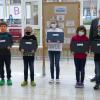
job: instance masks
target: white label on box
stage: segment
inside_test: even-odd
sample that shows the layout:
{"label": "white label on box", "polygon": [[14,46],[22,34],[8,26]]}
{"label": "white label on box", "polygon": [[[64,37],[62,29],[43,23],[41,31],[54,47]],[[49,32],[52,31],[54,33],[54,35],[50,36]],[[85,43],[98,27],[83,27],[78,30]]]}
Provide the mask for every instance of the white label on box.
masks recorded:
{"label": "white label on box", "polygon": [[0,43],[2,43],[6,42],[6,40],[0,40]]}
{"label": "white label on box", "polygon": [[31,45],[33,43],[31,42],[25,42],[25,44],[27,44]]}

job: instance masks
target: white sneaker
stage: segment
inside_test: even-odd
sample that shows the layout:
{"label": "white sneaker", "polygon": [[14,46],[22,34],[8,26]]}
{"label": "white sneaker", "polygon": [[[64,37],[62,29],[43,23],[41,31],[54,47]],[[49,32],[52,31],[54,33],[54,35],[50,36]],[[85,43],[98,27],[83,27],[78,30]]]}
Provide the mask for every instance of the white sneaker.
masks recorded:
{"label": "white sneaker", "polygon": [[56,84],[59,84],[60,82],[60,80],[58,79],[56,79]]}
{"label": "white sneaker", "polygon": [[51,79],[49,82],[50,84],[54,83],[54,79]]}

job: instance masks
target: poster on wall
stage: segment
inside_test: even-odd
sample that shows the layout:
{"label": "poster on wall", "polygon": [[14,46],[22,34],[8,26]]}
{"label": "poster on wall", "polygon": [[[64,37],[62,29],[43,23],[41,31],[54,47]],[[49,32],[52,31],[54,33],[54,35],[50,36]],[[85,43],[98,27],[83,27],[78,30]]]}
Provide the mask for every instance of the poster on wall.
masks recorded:
{"label": "poster on wall", "polygon": [[65,6],[55,6],[54,8],[55,14],[67,14],[67,7]]}
{"label": "poster on wall", "polygon": [[73,20],[67,20],[66,23],[67,28],[69,26],[75,26],[75,21]]}
{"label": "poster on wall", "polygon": [[69,27],[71,28],[67,28],[67,34],[74,34],[76,31],[75,27]]}
{"label": "poster on wall", "polygon": [[57,21],[64,21],[64,17],[66,16],[63,15],[57,15],[56,19],[57,17]]}
{"label": "poster on wall", "polygon": [[65,37],[64,40],[65,45],[66,44],[70,44],[71,40],[71,38]]}
{"label": "poster on wall", "polygon": [[40,29],[34,29],[34,34],[37,38],[38,44],[39,47],[41,44],[40,42],[42,41],[40,41],[42,37],[40,39]]}
{"label": "poster on wall", "polygon": [[64,22],[59,22],[58,24],[59,28],[64,29]]}
{"label": "poster on wall", "polygon": [[47,21],[46,24],[46,29],[49,29],[50,27],[50,21]]}
{"label": "poster on wall", "polygon": [[17,27],[13,28],[15,27],[11,27],[10,26],[9,31],[13,38],[14,43],[19,43],[20,40],[22,36],[22,29],[19,27]]}

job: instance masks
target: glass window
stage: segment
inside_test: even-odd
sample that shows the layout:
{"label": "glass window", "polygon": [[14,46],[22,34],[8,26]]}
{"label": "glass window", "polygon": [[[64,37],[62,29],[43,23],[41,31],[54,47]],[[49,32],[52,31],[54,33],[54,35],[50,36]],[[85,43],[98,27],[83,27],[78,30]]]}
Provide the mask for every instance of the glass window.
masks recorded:
{"label": "glass window", "polygon": [[45,0],[43,1],[52,2],[56,2],[60,0]]}
{"label": "glass window", "polygon": [[97,16],[97,9],[96,7],[93,11],[93,16]]}
{"label": "glass window", "polygon": [[38,2],[33,2],[32,4],[28,3],[26,3],[26,18],[27,16],[26,20],[26,24],[37,25],[39,25],[38,16]]}
{"label": "glass window", "polygon": [[0,5],[3,5],[4,4],[4,0],[0,0]]}
{"label": "glass window", "polygon": [[2,21],[4,17],[4,7],[3,9],[4,0],[0,0],[0,21]]}
{"label": "glass window", "polygon": [[6,3],[9,4],[9,3],[12,4],[20,4],[21,2],[21,0],[6,0]]}
{"label": "glass window", "polygon": [[30,2],[28,3],[27,1],[26,6],[26,24],[30,24],[31,22],[31,3]]}
{"label": "glass window", "polygon": [[22,0],[7,0],[6,5],[6,20],[8,24],[9,32],[12,34],[13,38],[14,44],[18,44],[22,35],[21,22],[22,17],[21,10],[21,2],[20,1]]}
{"label": "glass window", "polygon": [[97,17],[97,0],[83,0],[83,23],[86,25],[90,25],[91,24],[91,20]]}

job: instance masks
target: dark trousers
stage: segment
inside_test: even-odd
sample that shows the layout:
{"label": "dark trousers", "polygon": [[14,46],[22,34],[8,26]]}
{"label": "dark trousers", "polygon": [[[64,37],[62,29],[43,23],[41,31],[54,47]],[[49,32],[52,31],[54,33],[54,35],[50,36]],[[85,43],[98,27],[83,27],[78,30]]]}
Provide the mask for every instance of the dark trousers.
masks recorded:
{"label": "dark trousers", "polygon": [[85,74],[85,69],[86,59],[80,59],[74,58],[74,60],[76,71],[76,81],[78,82],[82,82],[83,84],[84,80]]}
{"label": "dark trousers", "polygon": [[10,69],[11,63],[11,55],[0,55],[0,71],[1,79],[4,79],[5,75],[4,77],[4,64],[5,64],[7,75],[7,79],[10,79],[11,77],[11,67]]}
{"label": "dark trousers", "polygon": [[99,85],[100,85],[100,61],[95,61],[95,65],[96,73],[96,84]]}
{"label": "dark trousers", "polygon": [[54,79],[54,65],[56,69],[56,79],[59,79],[60,67],[59,68],[60,55],[60,51],[49,51],[49,55],[50,63],[50,68],[51,78]]}
{"label": "dark trousers", "polygon": [[28,65],[30,69],[30,75],[31,81],[34,81],[34,56],[23,56],[24,68],[24,80],[27,81],[28,77]]}

